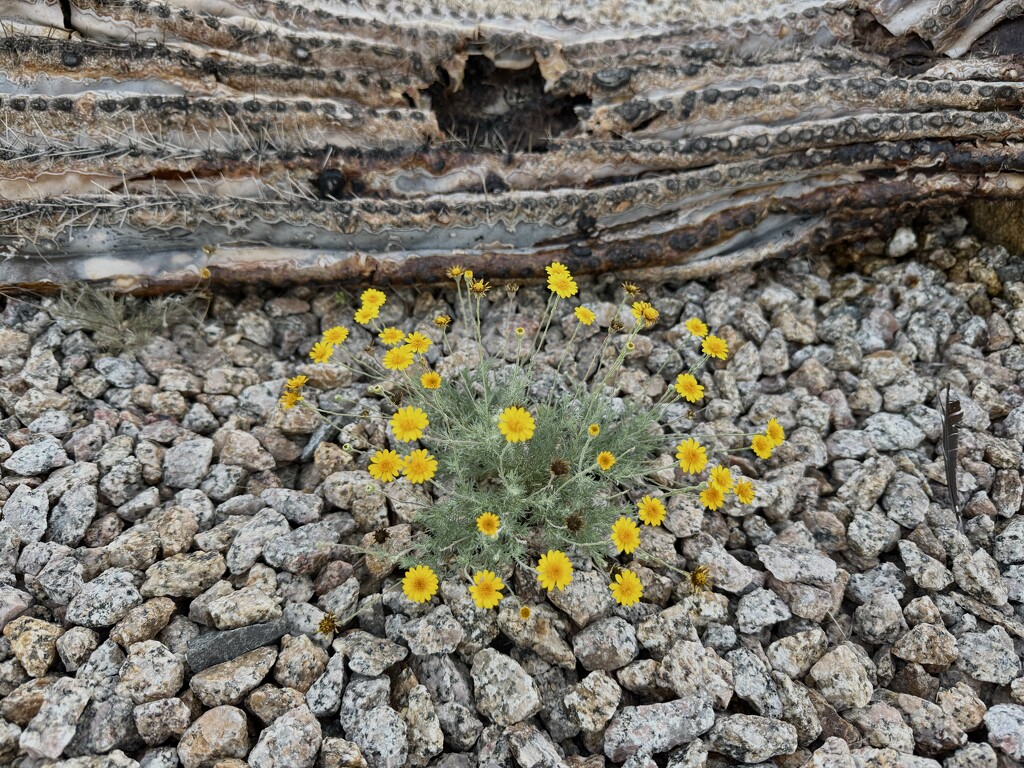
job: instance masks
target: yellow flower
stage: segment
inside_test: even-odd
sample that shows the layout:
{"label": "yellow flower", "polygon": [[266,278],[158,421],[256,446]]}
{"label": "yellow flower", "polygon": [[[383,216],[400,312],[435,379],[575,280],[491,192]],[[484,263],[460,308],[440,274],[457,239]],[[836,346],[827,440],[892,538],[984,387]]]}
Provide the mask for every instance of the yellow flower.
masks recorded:
{"label": "yellow flower", "polygon": [[711,357],[723,360],[727,359],[728,353],[728,347],[726,341],[716,336],[711,335],[706,337],[702,343],[702,352]]}
{"label": "yellow flower", "polygon": [[779,422],[774,417],[767,422],[766,435],[772,442],[774,447],[781,446],[785,439],[785,431]]}
{"label": "yellow flower", "polygon": [[356,323],[364,325],[368,323],[379,316],[379,308],[371,306],[363,306],[354,314],[354,319]]}
{"label": "yellow flower", "polygon": [[467,269],[463,271],[463,276],[467,284],[472,282],[474,278],[474,274],[473,271]]}
{"label": "yellow flower", "polygon": [[280,397],[279,401],[283,409],[288,410],[294,407],[297,403],[303,399],[302,395],[298,391],[289,389],[288,388]]}
{"label": "yellow flower", "polygon": [[592,437],[597,437],[600,433],[601,429],[599,424],[593,423],[588,426],[588,434]]}
{"label": "yellow flower", "polygon": [[619,517],[613,525],[610,537],[619,552],[628,554],[633,552],[639,545],[640,541],[639,530],[638,526],[630,519],[625,517]]}
{"label": "yellow flower", "polygon": [[724,502],[724,493],[718,485],[710,484],[700,495],[700,503],[710,510],[715,510],[722,506]]}
{"label": "yellow flower", "polygon": [[772,440],[767,435],[761,434],[757,434],[752,437],[751,448],[758,457],[762,459],[768,459],[772,454],[774,447]]}
{"label": "yellow flower", "polygon": [[595,321],[596,317],[595,313],[582,305],[574,310],[574,314],[580,323],[586,326],[590,326]]}
{"label": "yellow flower", "polygon": [[545,267],[545,269],[549,277],[557,275],[571,276],[567,267],[559,262],[554,262]]}
{"label": "yellow flower", "polygon": [[385,346],[392,347],[403,342],[405,338],[404,332],[400,329],[396,327],[386,327],[377,336]]}
{"label": "yellow flower", "polygon": [[378,450],[372,455],[368,469],[369,472],[373,478],[379,481],[387,483],[392,481],[398,477],[402,469],[404,461],[394,450]]}
{"label": "yellow flower", "polygon": [[709,482],[713,485],[717,487],[725,494],[732,490],[734,483],[730,470],[726,467],[720,465],[713,467],[710,473]]}
{"label": "yellow flower", "polygon": [[633,297],[639,295],[641,289],[636,284],[626,281],[621,284],[622,289],[630,296]]}
{"label": "yellow flower", "polygon": [[406,442],[418,439],[429,424],[428,415],[422,410],[414,406],[402,407],[391,417],[390,424],[395,436],[399,441]]}
{"label": "yellow flower", "polygon": [[599,453],[596,460],[599,468],[605,471],[609,470],[617,462],[612,452],[604,451]]}
{"label": "yellow flower", "polygon": [[530,616],[532,615],[532,611],[528,605],[522,605],[519,610],[519,615],[521,620],[525,621],[529,620]]}
{"label": "yellow flower", "polygon": [[290,389],[301,389],[308,381],[308,377],[304,375],[298,375],[288,379],[285,386]]}
{"label": "yellow flower", "polygon": [[434,325],[440,328],[445,329],[452,323],[452,319],[450,315],[442,314],[435,317],[433,321]]}
{"label": "yellow flower", "polygon": [[496,514],[489,512],[483,512],[476,520],[476,524],[479,531],[485,535],[492,537],[497,535],[500,527],[500,519]]}
{"label": "yellow flower", "polygon": [[573,570],[570,560],[563,552],[556,550],[550,550],[539,559],[537,567],[538,580],[543,588],[549,591],[556,588],[562,590],[572,582]]}
{"label": "yellow flower", "polygon": [[438,577],[428,566],[420,565],[409,569],[403,579],[403,592],[412,602],[423,603],[429,601],[438,590]]}
{"label": "yellow flower", "polygon": [[491,571],[484,570],[476,573],[473,578],[473,585],[469,587],[470,594],[479,609],[490,609],[496,607],[503,597],[500,591],[505,588],[503,581]]}
{"label": "yellow flower", "polygon": [[454,266],[449,268],[446,273],[449,278],[457,281],[464,274],[464,269],[460,266]]}
{"label": "yellow flower", "polygon": [[650,496],[645,496],[637,503],[638,509],[638,517],[644,524],[657,526],[661,524],[667,513],[665,506],[661,500]]}
{"label": "yellow flower", "polygon": [[577,285],[573,278],[567,274],[559,274],[551,274],[548,280],[548,289],[564,300],[569,298],[577,293]]}
{"label": "yellow flower", "polygon": [[685,326],[692,335],[698,338],[704,338],[708,333],[708,329],[704,322],[695,317],[687,320]]}
{"label": "yellow flower", "polygon": [[478,296],[485,295],[490,290],[491,286],[489,283],[482,279],[471,282],[468,289],[474,294]]}
{"label": "yellow flower", "polygon": [[383,359],[383,364],[386,370],[404,370],[413,364],[414,358],[414,354],[411,348],[407,344],[400,347],[394,347],[386,352]]}
{"label": "yellow flower", "polygon": [[326,363],[332,356],[334,352],[334,346],[324,341],[317,341],[314,345],[309,354],[313,361],[317,363]]}
{"label": "yellow flower", "polygon": [[436,473],[438,462],[425,448],[411,452],[404,460],[403,474],[412,484],[418,484],[431,480]]}
{"label": "yellow flower", "polygon": [[408,335],[405,339],[407,345],[415,354],[425,354],[431,345],[432,340],[428,337],[418,332],[415,332]]}
{"label": "yellow flower", "polygon": [[504,409],[499,417],[499,430],[509,443],[524,442],[532,438],[535,430],[535,422],[531,414],[521,407],[513,406]]}
{"label": "yellow flower", "polygon": [[736,483],[734,492],[738,500],[741,504],[748,504],[752,503],[755,497],[755,493],[753,485],[747,479],[741,479]]}
{"label": "yellow flower", "polygon": [[373,288],[365,290],[362,294],[360,298],[363,306],[379,309],[386,303],[386,295],[381,291]]}
{"label": "yellow flower", "polygon": [[629,606],[638,602],[642,596],[643,592],[642,584],[638,576],[632,571],[628,569],[620,569],[615,578],[615,582],[609,585],[611,591],[614,599],[622,606]]}
{"label": "yellow flower", "polygon": [[647,328],[652,327],[657,321],[660,315],[659,311],[648,302],[634,302],[632,305],[632,314],[637,320],[643,322]]}
{"label": "yellow flower", "polygon": [[696,474],[703,471],[707,463],[707,458],[705,448],[698,443],[695,439],[690,438],[677,445],[676,457],[679,461],[680,465],[684,472],[691,474]]}
{"label": "yellow flower", "polygon": [[322,336],[323,341],[332,345],[340,345],[349,337],[349,330],[342,326],[334,326],[334,327],[327,329]]}
{"label": "yellow flower", "polygon": [[426,389],[437,389],[441,386],[442,380],[441,375],[433,371],[429,371],[421,375],[420,380],[422,386]]}
{"label": "yellow flower", "polygon": [[696,402],[703,398],[704,388],[700,385],[692,374],[687,373],[685,374],[679,374],[674,387],[678,394],[689,402]]}

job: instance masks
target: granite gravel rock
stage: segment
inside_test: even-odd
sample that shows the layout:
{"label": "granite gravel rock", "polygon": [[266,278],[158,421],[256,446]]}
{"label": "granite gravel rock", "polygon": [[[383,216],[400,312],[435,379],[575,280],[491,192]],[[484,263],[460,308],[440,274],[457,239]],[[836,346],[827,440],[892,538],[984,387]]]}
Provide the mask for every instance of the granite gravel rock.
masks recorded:
{"label": "granite gravel rock", "polygon": [[677,699],[671,702],[637,706],[627,706],[618,711],[606,728],[604,735],[604,754],[612,762],[622,762],[644,749],[650,754],[659,754],[692,741],[712,728],[715,721],[715,714],[708,699],[697,696]]}
{"label": "granite gravel rock", "polygon": [[183,733],[177,747],[177,754],[183,768],[205,768],[221,761],[233,758],[244,759],[249,752],[250,744],[245,713],[240,709],[230,706],[219,706],[211,709],[200,715]]}
{"label": "granite gravel rock", "polygon": [[710,749],[733,758],[744,763],[759,763],[779,755],[791,754],[797,747],[797,731],[792,725],[774,718],[767,718],[754,715],[735,714],[717,719],[708,736],[708,745]]}
{"label": "granite gravel rock", "polygon": [[537,713],[541,707],[540,696],[534,681],[521,665],[511,658],[491,648],[487,648],[474,655],[471,670],[474,694],[477,710],[497,725],[508,726],[522,721]]}
{"label": "granite gravel rock", "polygon": [[110,568],[86,583],[78,594],[68,604],[66,614],[67,621],[76,625],[93,628],[101,628],[111,626],[122,620],[131,609],[143,602],[143,598],[137,586],[136,576],[131,571],[120,568]]}
{"label": "granite gravel rock", "polygon": [[248,756],[247,763],[254,768],[313,768],[322,740],[322,729],[320,723],[307,707],[303,706],[293,709],[275,720],[261,733],[258,741]]}
{"label": "granite gravel rock", "polygon": [[234,659],[207,668],[193,675],[189,683],[189,688],[206,707],[213,707],[227,705],[238,705],[247,694],[261,683],[269,673],[277,658],[277,649],[268,647],[264,647],[243,654]]}

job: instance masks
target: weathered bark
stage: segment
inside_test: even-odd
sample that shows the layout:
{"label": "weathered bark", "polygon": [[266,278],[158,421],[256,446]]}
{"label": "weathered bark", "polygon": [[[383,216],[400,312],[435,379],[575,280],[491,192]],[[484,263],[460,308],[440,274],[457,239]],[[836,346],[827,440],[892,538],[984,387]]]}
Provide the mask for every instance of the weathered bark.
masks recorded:
{"label": "weathered bark", "polygon": [[72,279],[110,279],[123,288],[171,288],[192,285],[207,268],[216,280],[366,279],[397,282],[436,280],[453,261],[497,277],[525,276],[554,258],[582,271],[689,264],[697,275],[862,238],[928,206],[1020,198],[1024,183],[1022,2],[963,0],[656,2],[514,2],[474,0],[474,13],[447,11],[444,3],[244,0],[78,0],[65,9],[43,0],[0,1],[7,24],[0,42],[0,255],[0,284],[35,284]]}

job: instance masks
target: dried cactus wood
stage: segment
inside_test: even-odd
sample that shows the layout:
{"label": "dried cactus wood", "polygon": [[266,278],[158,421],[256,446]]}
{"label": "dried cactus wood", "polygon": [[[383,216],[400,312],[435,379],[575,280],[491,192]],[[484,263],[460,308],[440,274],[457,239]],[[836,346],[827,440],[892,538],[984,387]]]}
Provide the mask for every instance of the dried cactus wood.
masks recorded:
{"label": "dried cactus wood", "polygon": [[861,238],[922,207],[1021,195],[1024,22],[1021,3],[995,0],[791,0],[592,0],[343,1],[239,0],[2,0],[0,49],[0,284],[32,284],[77,279],[112,279],[125,288],[183,286],[207,273],[224,280],[365,279],[419,282],[437,277],[454,261],[512,277],[529,274],[555,258],[579,270],[689,264],[711,271]]}

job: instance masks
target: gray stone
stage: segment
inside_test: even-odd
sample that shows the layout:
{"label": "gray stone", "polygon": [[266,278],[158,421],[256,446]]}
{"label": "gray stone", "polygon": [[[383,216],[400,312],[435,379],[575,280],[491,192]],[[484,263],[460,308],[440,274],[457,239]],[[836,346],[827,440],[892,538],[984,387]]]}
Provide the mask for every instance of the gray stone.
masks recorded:
{"label": "gray stone", "polygon": [[341,738],[327,737],[323,741],[317,768],[367,768],[367,764],[358,746],[351,742]]}
{"label": "gray stone", "polygon": [[234,659],[209,667],[194,675],[189,682],[190,689],[205,706],[238,705],[247,694],[258,686],[268,675],[278,655],[275,648],[263,647],[241,655]]}
{"label": "gray stone", "polygon": [[125,617],[132,608],[142,603],[143,599],[136,586],[134,576],[130,571],[119,568],[111,568],[85,584],[82,589],[68,604],[66,616],[68,622],[81,626],[96,628],[112,626]]}
{"label": "gray stone", "polygon": [[988,709],[983,718],[988,731],[988,743],[1011,759],[1019,761],[1024,760],[1024,706],[1016,704],[998,704]]}
{"label": "gray stone", "polygon": [[966,632],[959,638],[960,656],[956,666],[977,681],[1007,685],[1021,673],[1021,660],[1014,647],[1013,641],[1002,626],[994,625],[986,633],[974,632]]}
{"label": "gray stone", "polygon": [[270,645],[287,633],[287,625],[285,621],[279,620],[272,622],[248,626],[223,632],[211,632],[197,637],[188,644],[187,659],[189,666],[195,673],[217,664],[229,661],[255,649]]}
{"label": "gray stone", "polygon": [[231,574],[242,574],[249,570],[259,558],[266,544],[276,538],[290,533],[291,528],[285,517],[273,509],[262,509],[243,524],[236,534],[226,555],[226,562]]}
{"label": "gray stone", "polygon": [[471,673],[477,710],[498,725],[507,726],[529,718],[541,709],[541,702],[535,682],[516,661],[493,649],[487,648],[474,655]]}
{"label": "gray stone", "polygon": [[878,699],[895,707],[901,712],[904,720],[912,729],[916,746],[915,751],[925,755],[938,754],[957,748],[966,742],[967,736],[954,718],[950,717],[941,707],[929,701],[912,695],[892,692],[885,689],[880,689],[875,693]]}
{"label": "gray stone", "polygon": [[44,692],[42,706],[21,734],[18,745],[22,751],[31,757],[57,760],[74,736],[79,721],[89,700],[89,689],[75,678],[61,677]]}
{"label": "gray stone", "polygon": [[772,643],[765,652],[772,668],[794,679],[802,679],[816,662],[824,655],[828,646],[828,638],[821,629],[816,628],[784,637]]}
{"label": "gray stone", "polygon": [[682,698],[701,697],[708,699],[716,709],[724,709],[731,699],[733,691],[733,678],[731,665],[712,650],[703,646],[699,642],[679,641],[666,654],[657,672],[657,680],[663,686],[673,691]]}
{"label": "gray stone", "polygon": [[623,707],[612,719],[604,732],[604,754],[611,762],[622,762],[643,749],[655,755],[692,741],[710,729],[715,721],[714,712],[708,700],[701,696],[681,698],[667,703]]}
{"label": "gray stone", "polygon": [[208,612],[213,626],[220,630],[227,630],[261,623],[281,617],[282,610],[279,604],[280,599],[270,595],[260,587],[254,586],[240,589],[211,601],[208,606]]}
{"label": "gray stone", "polygon": [[322,498],[310,494],[283,488],[268,488],[261,493],[260,497],[269,506],[297,525],[303,525],[320,520],[324,502]]}
{"label": "gray stone", "polygon": [[57,639],[56,646],[57,652],[67,672],[74,673],[89,657],[99,644],[99,635],[94,630],[79,626],[69,629]]}
{"label": "gray stone", "polygon": [[338,531],[327,523],[320,522],[306,525],[273,539],[264,545],[262,556],[267,563],[276,569],[298,574],[311,574],[317,571],[331,559],[332,547],[339,539]]}
{"label": "gray stone", "polygon": [[846,709],[866,706],[870,700],[874,687],[867,667],[862,658],[847,645],[841,645],[821,657],[809,671],[809,678],[825,699],[840,712]]}
{"label": "gray stone", "polygon": [[622,618],[615,616],[593,622],[588,627],[577,633],[573,639],[573,649],[576,657],[587,671],[601,670],[614,670],[624,666],[634,659],[639,654],[639,646],[634,628]]}
{"label": "gray stone", "polygon": [[49,503],[46,492],[38,488],[31,489],[26,485],[18,485],[0,510],[4,521],[11,526],[23,544],[30,544],[41,540],[47,528],[47,514],[49,510]]}
{"label": "gray stone", "polygon": [[570,690],[564,697],[564,703],[570,719],[584,731],[595,732],[600,731],[610,720],[615,713],[621,698],[621,688],[610,675],[602,671],[596,671],[591,673]]}
{"label": "gray stone", "polygon": [[306,693],[305,700],[311,712],[318,717],[326,717],[337,714],[340,709],[345,680],[344,656],[339,652],[330,657],[325,671],[310,687]]}
{"label": "gray stone", "polygon": [[942,563],[921,551],[916,544],[907,540],[901,540],[898,544],[900,555],[906,567],[906,571],[917,584],[924,589],[937,592],[943,590],[953,582],[953,575]]}
{"label": "gray stone", "polygon": [[753,715],[736,714],[720,718],[715,723],[708,736],[709,749],[745,763],[758,763],[779,755],[789,755],[797,750],[797,733],[795,727],[781,720]]}
{"label": "gray stone", "polygon": [[993,553],[994,559],[1001,563],[1007,564],[1024,563],[1024,516],[1019,516],[1012,519],[995,538]]}
{"label": "gray stone", "polygon": [[640,622],[636,629],[637,639],[654,659],[660,660],[678,640],[697,641],[698,637],[686,606],[679,602]]}
{"label": "gray stone", "polygon": [[792,616],[788,607],[773,591],[765,589],[757,589],[740,597],[736,611],[736,618],[738,629],[743,633],[754,634],[779,622],[784,621]]}
{"label": "gray stone", "polygon": [[882,505],[890,519],[907,529],[912,529],[924,522],[929,503],[929,499],[922,486],[922,482],[913,476],[903,472],[897,472],[894,478],[887,488],[882,500]]}
{"label": "gray stone", "polygon": [[72,463],[60,443],[48,435],[47,437],[18,449],[3,463],[3,467],[13,474],[31,477],[42,475],[56,468],[66,466]]}
{"label": "gray stone", "polygon": [[281,641],[281,650],[274,668],[274,678],[283,686],[293,688],[304,694],[311,686],[325,671],[328,660],[328,653],[316,644],[306,635],[285,635]]}
{"label": "gray stone", "polygon": [[321,725],[307,707],[303,706],[291,710],[276,720],[263,730],[256,745],[248,756],[247,763],[253,768],[313,768],[321,744],[322,734]]}
{"label": "gray stone", "polygon": [[409,692],[407,704],[402,713],[406,722],[409,752],[408,760],[410,766],[421,768],[428,765],[432,759],[444,750],[444,735],[431,697],[425,686],[417,685]]}
{"label": "gray stone", "polygon": [[116,688],[117,694],[129,698],[136,704],[174,696],[181,688],[184,678],[184,664],[160,642],[153,640],[147,640],[133,645],[120,671],[120,680]]}
{"label": "gray stone", "polygon": [[397,712],[389,706],[378,706],[363,713],[352,729],[346,729],[346,734],[368,759],[368,763],[375,768],[403,768],[408,758],[407,725]]}
{"label": "gray stone", "polygon": [[76,679],[86,686],[93,700],[104,700],[113,694],[119,679],[119,670],[127,658],[124,653],[113,640],[108,639],[99,645],[77,672]]}
{"label": "gray stone", "polygon": [[899,601],[893,594],[883,591],[878,591],[867,602],[855,609],[853,629],[856,634],[869,643],[877,645],[895,643],[908,629]]}
{"label": "gray stone", "polygon": [[847,539],[850,549],[857,554],[866,558],[874,558],[889,550],[899,542],[901,533],[900,526],[874,509],[855,511],[853,519],[847,527]]}
{"label": "gray stone", "polygon": [[998,566],[991,556],[983,549],[978,549],[972,555],[960,554],[953,559],[953,577],[957,584],[968,594],[990,605],[1001,606],[1008,602],[1008,590],[1002,579]]}
{"label": "gray stone", "polygon": [[355,630],[336,640],[334,644],[335,650],[347,656],[350,669],[354,672],[371,677],[379,675],[408,655],[408,649],[385,638],[380,638],[362,630]]}
{"label": "gray stone", "polygon": [[98,499],[97,487],[88,483],[74,486],[63,493],[58,502],[49,513],[48,536],[50,541],[71,546],[76,546],[81,543],[83,536],[96,515]]}
{"label": "gray stone", "polygon": [[609,614],[616,605],[604,576],[596,571],[575,572],[572,582],[563,590],[552,590],[548,596],[552,604],[567,614],[578,627],[586,627],[592,622]]}
{"label": "gray stone", "polygon": [[464,630],[460,623],[453,617],[451,609],[445,604],[434,608],[425,616],[410,620],[400,630],[401,637],[406,641],[411,652],[418,655],[452,653],[460,644],[464,636]]}
{"label": "gray stone", "polygon": [[834,584],[837,573],[837,566],[831,558],[817,550],[790,544],[773,543],[756,547],[758,558],[764,563],[767,570],[778,580],[784,582],[795,582],[828,588]]}
{"label": "gray stone", "polygon": [[40,678],[46,674],[56,657],[56,642],[63,631],[60,626],[29,616],[22,616],[10,622],[4,629],[3,635],[10,643],[11,651],[25,670],[31,677]]}
{"label": "gray stone", "polygon": [[968,743],[955,752],[943,762],[943,768],[998,768],[998,758],[994,750],[989,744],[973,743]]}
{"label": "gray stone", "polygon": [[922,623],[909,630],[894,644],[891,651],[894,656],[908,661],[945,668],[958,658],[959,652],[956,638],[943,627],[930,624]]}
{"label": "gray stone", "polygon": [[196,597],[219,580],[226,570],[225,558],[218,552],[198,552],[187,554],[178,554],[155,563],[146,570],[146,579],[139,590],[145,596]]}
{"label": "gray stone", "polygon": [[[180,737],[191,722],[191,713],[189,707],[177,697],[157,700],[140,704],[134,707],[133,716],[139,736],[148,744],[153,745],[161,744],[169,739]],[[177,754],[174,761],[177,763]]]}
{"label": "gray stone", "polygon": [[839,500],[845,503],[850,509],[869,510],[878,502],[890,481],[894,477],[896,470],[895,464],[891,458],[885,456],[869,458],[862,462],[859,468],[848,478],[838,490],[836,494]]}
{"label": "gray stone", "polygon": [[163,464],[163,483],[172,488],[184,488],[193,489],[198,488],[206,476],[213,458],[214,442],[206,437],[197,437],[177,444],[167,449],[164,455]]}
{"label": "gray stone", "polygon": [[899,710],[888,704],[881,702],[876,702],[867,707],[850,709],[844,712],[843,717],[859,729],[868,745],[872,747],[894,749],[905,754],[914,754],[914,737],[912,729],[905,723]]}
{"label": "gray stone", "polygon": [[522,768],[544,768],[564,765],[561,754],[549,734],[528,723],[519,723],[506,729],[502,735],[507,742],[517,764]]}
{"label": "gray stone", "polygon": [[865,420],[864,428],[876,448],[880,451],[890,452],[913,449],[920,445],[925,439],[925,433],[909,419],[903,416],[887,413],[876,413]]}
{"label": "gray stone", "polygon": [[18,617],[32,604],[33,600],[30,595],[11,586],[0,585],[0,632],[12,620]]}

